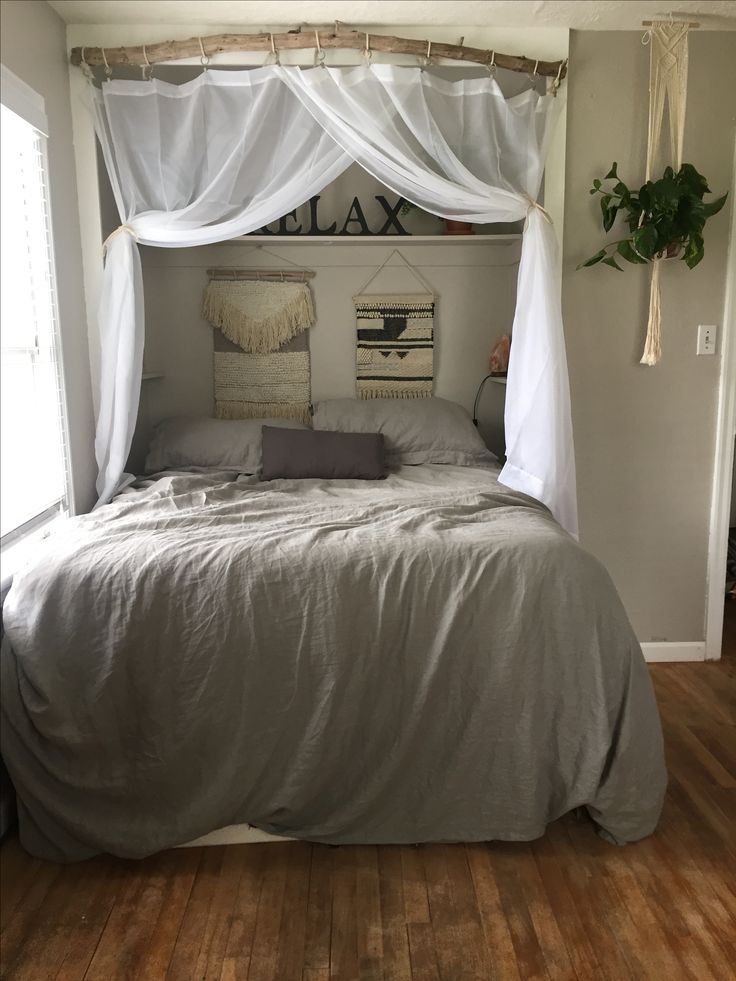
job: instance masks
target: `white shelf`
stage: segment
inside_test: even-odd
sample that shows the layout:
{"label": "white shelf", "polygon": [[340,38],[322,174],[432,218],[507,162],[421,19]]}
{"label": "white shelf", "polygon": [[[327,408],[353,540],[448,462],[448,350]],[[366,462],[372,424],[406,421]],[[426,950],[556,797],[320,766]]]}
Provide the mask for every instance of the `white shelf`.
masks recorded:
{"label": "white shelf", "polygon": [[504,387],[507,383],[507,376],[499,376],[497,377],[491,377],[489,380],[494,383],[504,385]]}
{"label": "white shelf", "polygon": [[484,235],[441,235],[352,235],[334,236],[300,235],[245,235],[223,242],[214,244],[229,245],[235,243],[317,245],[352,244],[371,245],[384,245],[388,244],[419,245],[491,244],[506,245],[521,241],[522,234]]}

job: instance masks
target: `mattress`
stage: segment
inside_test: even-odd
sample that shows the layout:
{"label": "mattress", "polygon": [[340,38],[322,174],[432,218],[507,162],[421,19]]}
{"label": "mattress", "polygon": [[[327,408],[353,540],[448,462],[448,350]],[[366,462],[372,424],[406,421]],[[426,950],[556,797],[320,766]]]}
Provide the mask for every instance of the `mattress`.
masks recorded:
{"label": "mattress", "polygon": [[602,565],[559,527],[544,506],[497,483],[497,469],[429,465],[396,468],[383,481],[264,481],[227,472],[163,473],[132,486],[109,505],[67,522],[15,579],[4,608],[6,634],[2,656],[2,752],[18,792],[21,838],[26,849],[43,858],[74,861],[103,851],[138,858],[228,825],[246,823],[275,834],[330,843],[527,840],[543,835],[547,824],[573,808],[585,807],[603,835],[615,842],[633,841],[654,831],[667,784],[658,714],[645,662],[614,587]]}

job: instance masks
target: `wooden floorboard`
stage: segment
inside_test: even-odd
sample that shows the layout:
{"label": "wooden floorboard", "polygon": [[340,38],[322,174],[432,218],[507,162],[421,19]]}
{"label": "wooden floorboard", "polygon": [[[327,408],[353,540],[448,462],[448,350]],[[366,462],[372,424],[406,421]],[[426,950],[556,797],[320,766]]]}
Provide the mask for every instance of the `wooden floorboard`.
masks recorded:
{"label": "wooden floorboard", "polygon": [[663,722],[671,782],[657,834],[638,844],[616,849],[598,839],[589,821],[568,814],[536,842],[459,845],[331,847],[298,842],[182,849],[135,862],[103,857],[68,867],[31,859],[11,834],[0,851],[0,976],[9,981],[362,981],[682,981],[736,981],[736,601],[727,610],[723,660],[713,663],[651,665],[651,670]]}

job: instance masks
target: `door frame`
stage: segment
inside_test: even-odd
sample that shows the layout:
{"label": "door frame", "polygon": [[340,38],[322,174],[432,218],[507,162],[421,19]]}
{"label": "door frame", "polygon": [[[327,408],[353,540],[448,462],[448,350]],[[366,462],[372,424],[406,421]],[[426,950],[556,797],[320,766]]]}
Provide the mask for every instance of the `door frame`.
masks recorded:
{"label": "door frame", "polygon": [[726,269],[726,287],[720,351],[721,364],[715,437],[714,469],[710,519],[707,576],[705,639],[705,660],[715,660],[721,657],[724,610],[724,591],[734,454],[734,441],[736,437],[736,144],[735,140],[733,179],[730,197],[731,221]]}

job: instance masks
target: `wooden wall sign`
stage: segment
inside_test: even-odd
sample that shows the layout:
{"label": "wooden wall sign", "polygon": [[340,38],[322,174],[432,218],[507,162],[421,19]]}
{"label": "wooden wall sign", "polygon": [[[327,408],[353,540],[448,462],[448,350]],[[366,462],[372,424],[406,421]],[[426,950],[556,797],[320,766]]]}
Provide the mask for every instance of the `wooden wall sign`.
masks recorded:
{"label": "wooden wall sign", "polygon": [[340,236],[403,235],[410,235],[402,225],[399,219],[400,210],[406,202],[401,196],[395,205],[391,205],[383,195],[374,196],[384,210],[386,219],[383,225],[374,232],[369,228],[358,198],[354,196],[341,230],[337,231],[337,221],[320,228],[318,213],[319,194],[309,199],[309,226],[297,224],[297,214],[296,209],[280,218],[276,228],[271,224],[263,227],[250,234],[261,235],[325,236],[334,235]]}

